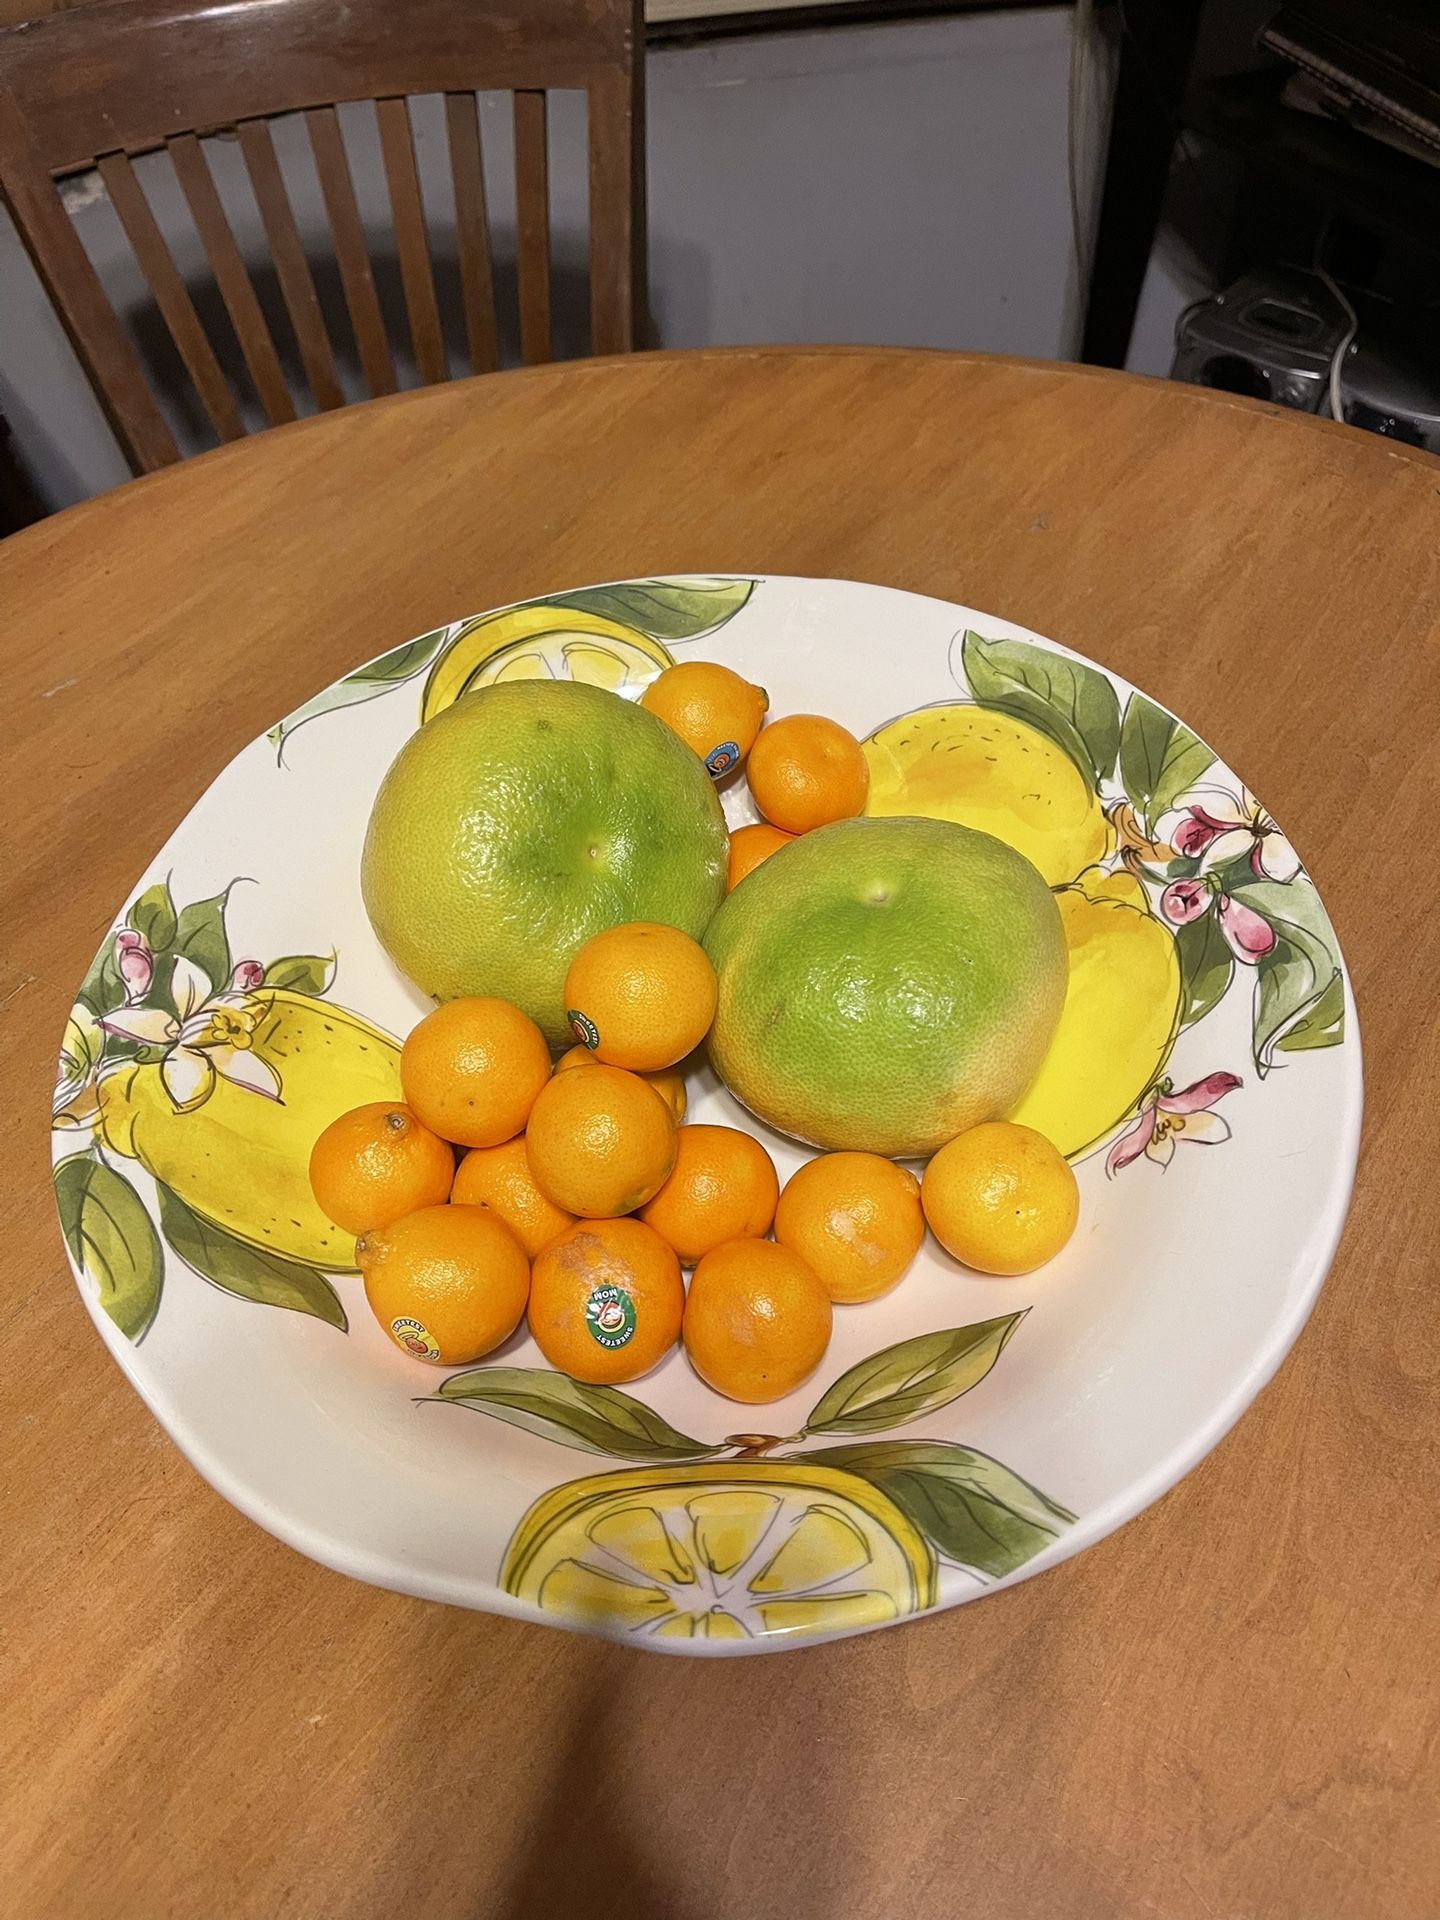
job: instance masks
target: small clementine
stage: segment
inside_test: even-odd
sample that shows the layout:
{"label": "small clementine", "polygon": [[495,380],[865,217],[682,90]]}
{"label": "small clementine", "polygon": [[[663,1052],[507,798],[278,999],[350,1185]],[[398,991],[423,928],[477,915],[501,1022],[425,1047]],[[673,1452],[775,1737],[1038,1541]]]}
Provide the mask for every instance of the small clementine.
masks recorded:
{"label": "small clementine", "polygon": [[573,1222],[574,1215],[554,1205],[538,1188],[529,1169],[524,1136],[519,1136],[498,1146],[467,1151],[455,1173],[451,1202],[486,1207],[511,1228],[531,1259],[549,1241]]}
{"label": "small clementine", "polygon": [[699,943],[675,927],[642,921],[613,926],[592,937],[578,949],[567,971],[564,988],[567,1017],[575,1034],[602,1063],[652,1073],[669,1067],[693,1050],[705,1036],[715,1015],[718,988],[713,966]]}
{"label": "small clementine", "polygon": [[751,750],[769,705],[766,692],[720,664],[698,660],[684,662],[665,669],[644,692],[639,703],[666,723],[700,758],[713,779],[720,780],[736,768]]}
{"label": "small clementine", "polygon": [[924,1172],[921,1197],[926,1218],[937,1239],[955,1258],[982,1272],[999,1275],[1027,1274],[1055,1256],[1071,1238],[1079,1215],[1078,1185],[1072,1169],[1051,1142],[1030,1127],[1003,1121],[982,1124],[952,1139],[933,1156]]}
{"label": "small clementine", "polygon": [[423,1124],[409,1107],[395,1102],[375,1102],[353,1109],[333,1122],[317,1137],[309,1161],[310,1186],[322,1211],[347,1233],[358,1234],[380,1227],[417,1208],[443,1203],[448,1198],[456,1169],[452,1147]]}
{"label": "small clementine", "polygon": [[791,842],[797,836],[784,832],[766,821],[740,827],[731,832],[729,839],[727,891],[732,890],[759,865],[772,854]]}
{"label": "small clementine", "polygon": [[522,1131],[536,1096],[551,1076],[550,1053],[540,1029],[521,1010],[500,999],[479,997],[450,1000],[423,1018],[406,1039],[401,1054],[401,1080],[407,1101],[435,1133],[466,1147],[498,1145]]}
{"label": "small clementine", "polygon": [[356,1260],[363,1275],[367,1301],[380,1324],[403,1351],[436,1365],[466,1364],[491,1351],[513,1332],[525,1311],[531,1270],[522,1246],[508,1226],[488,1210],[463,1204],[425,1207],[363,1235],[356,1243]]}
{"label": "small clementine", "polygon": [[686,1266],[694,1266],[706,1253],[727,1240],[744,1237],[761,1238],[769,1231],[778,1198],[778,1180],[773,1162],[761,1143],[740,1129],[711,1125],[690,1125],[679,1128],[673,1170],[656,1195],[641,1209],[640,1217],[662,1235]]}
{"label": "small clementine", "polygon": [[832,1324],[832,1304],[820,1280],[798,1255],[768,1241],[737,1238],[706,1253],[691,1278],[681,1333],[692,1366],[706,1383],[727,1397],[751,1405],[780,1399],[798,1387],[817,1367],[828,1345]]}
{"label": "small clementine", "polygon": [[684,1287],[675,1252],[651,1229],[633,1218],[579,1221],[547,1246],[535,1262],[528,1312],[530,1331],[546,1360],[574,1379],[598,1385],[631,1381],[650,1371],[677,1342],[684,1305]]}
{"label": "small clementine", "polygon": [[526,1135],[527,1163],[538,1187],[552,1203],[573,1214],[591,1218],[612,1217],[628,1213],[647,1202],[667,1178],[675,1158],[675,1123],[665,1102],[640,1076],[612,1066],[601,1066],[555,1074],[535,1102]]}
{"label": "small clementine", "polygon": [[754,802],[769,823],[791,834],[802,834],[829,823],[862,814],[870,790],[868,765],[858,739],[837,723],[815,714],[790,715],[767,726],[752,750],[746,773]]}
{"label": "small clementine", "polygon": [[874,1299],[894,1286],[910,1265],[924,1237],[925,1223],[920,1200],[920,1184],[911,1172],[871,1152],[841,1151],[817,1156],[797,1169],[781,1194],[775,1216],[775,1238],[808,1262],[833,1301],[850,1304]]}

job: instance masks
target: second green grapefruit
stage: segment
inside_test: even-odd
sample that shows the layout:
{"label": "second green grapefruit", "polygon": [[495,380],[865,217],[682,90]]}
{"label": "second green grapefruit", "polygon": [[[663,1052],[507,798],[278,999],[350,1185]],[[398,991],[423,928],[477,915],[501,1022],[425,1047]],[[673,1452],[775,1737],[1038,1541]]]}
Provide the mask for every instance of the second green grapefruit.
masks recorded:
{"label": "second green grapefruit", "polygon": [[574,682],[534,680],[495,685],[465,695],[413,734],[386,775],[374,804],[362,857],[362,894],[378,939],[402,971],[438,1001],[473,994],[508,999],[534,1018],[553,1046],[569,1041],[562,990],[569,961],[584,939],[617,923],[652,919],[700,938],[724,892],[728,843],[721,807],[701,762],[662,721],[613,693]]}
{"label": "second green grapefruit", "polygon": [[762,1120],[820,1148],[870,1151],[894,1157],[927,1155],[968,1127],[1006,1113],[1034,1078],[1050,1042],[1065,999],[1068,965],[1063,928],[1054,898],[1033,865],[990,835],[936,819],[850,819],[805,835],[766,860],[729,894],[704,939],[719,979],[719,1005],[709,1044],[713,1065],[733,1093]]}

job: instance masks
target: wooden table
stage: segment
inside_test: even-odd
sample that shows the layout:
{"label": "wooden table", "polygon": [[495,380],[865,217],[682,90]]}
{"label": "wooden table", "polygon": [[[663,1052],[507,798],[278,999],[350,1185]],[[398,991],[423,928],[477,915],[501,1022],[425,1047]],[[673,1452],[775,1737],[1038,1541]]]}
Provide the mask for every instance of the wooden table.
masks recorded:
{"label": "wooden table", "polygon": [[[17,1920],[238,1916],[852,1920],[975,1915],[987,1920],[1433,1920],[1440,1889],[1436,1418],[1440,944],[1432,872],[1440,772],[1440,463],[1385,442],[1216,394],[1057,366],[878,351],[735,351],[506,374],[358,407],[226,449],[80,506],[0,547],[11,727],[0,993],[12,1145],[4,1201],[3,1540],[7,1810],[0,1820],[0,1885]],[[41,1111],[71,990],[140,867],[238,747],[351,663],[453,616],[590,579],[694,570],[844,574],[989,606],[1101,659],[1204,727],[1300,839],[1344,941],[1362,1014],[1369,1087],[1366,1145],[1343,1251],[1294,1357],[1229,1439],[1169,1497],[1094,1550],[993,1600],[853,1642],[738,1665],[674,1661],[371,1590],[308,1563],[229,1509],[185,1464],[102,1351],[70,1282],[48,1194]]]}

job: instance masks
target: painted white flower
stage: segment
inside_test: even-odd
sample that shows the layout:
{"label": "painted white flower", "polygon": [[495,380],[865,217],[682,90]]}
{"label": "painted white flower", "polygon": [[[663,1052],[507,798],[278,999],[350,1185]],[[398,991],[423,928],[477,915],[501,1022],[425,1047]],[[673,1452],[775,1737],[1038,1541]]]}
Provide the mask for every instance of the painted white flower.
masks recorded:
{"label": "painted white flower", "polygon": [[[140,994],[105,1016],[100,1023],[106,1031],[126,1040],[167,1049],[160,1064],[164,1086],[178,1111],[189,1111],[201,1106],[214,1090],[217,1077],[278,1102],[281,1096],[280,1081],[273,1068],[253,1051],[253,1035],[262,1011],[247,992],[232,990],[212,991],[209,980],[193,962],[178,954],[173,963],[169,993],[175,1012],[135,1004]],[[143,969],[134,966],[137,982]]]}
{"label": "painted white flower", "polygon": [[1195,787],[1178,798],[1173,809],[1156,824],[1156,840],[1170,844],[1184,858],[1199,858],[1201,874],[1247,855],[1256,876],[1286,883],[1295,877],[1301,863],[1290,842],[1247,789],[1210,784]]}

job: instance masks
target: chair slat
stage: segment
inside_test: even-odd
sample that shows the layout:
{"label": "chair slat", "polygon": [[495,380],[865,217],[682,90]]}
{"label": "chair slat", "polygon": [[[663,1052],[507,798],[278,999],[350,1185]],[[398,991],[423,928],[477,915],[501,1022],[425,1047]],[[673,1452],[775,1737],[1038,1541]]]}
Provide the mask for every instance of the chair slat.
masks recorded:
{"label": "chair slat", "polygon": [[640,344],[647,322],[645,243],[646,222],[643,156],[643,99],[627,85],[623,75],[616,73],[594,83],[588,95],[591,352],[597,355],[630,351]]}
{"label": "chair slat", "polygon": [[456,218],[456,232],[466,330],[472,369],[478,373],[496,369],[499,359],[490,243],[479,120],[474,93],[449,93],[444,97]]}
{"label": "chair slat", "polygon": [[543,363],[552,359],[547,114],[546,94],[542,91],[516,91],[513,96],[517,227],[517,276],[522,360],[527,364]]}
{"label": "chair slat", "polygon": [[407,102],[402,98],[386,98],[375,103],[412,345],[420,378],[427,385],[449,378],[430,262],[428,239]]}
{"label": "chair slat", "polygon": [[267,122],[251,119],[238,123],[239,140],[306,375],[318,407],[326,411],[344,404],[330,342]]}
{"label": "chair slat", "polygon": [[9,210],[38,276],[86,372],[99,403],[131,467],[136,472],[150,472],[180,459],[178,446],[150,390],[137,355],[70,220],[15,111],[0,94],[0,173]]}
{"label": "chair slat", "polygon": [[297,416],[274,345],[200,143],[193,133],[173,137],[167,144],[169,153],[258,395],[272,426],[291,421]]}
{"label": "chair slat", "polygon": [[102,156],[97,163],[101,178],[182,360],[217,434],[224,441],[243,437],[244,429],[233,397],[128,157],[120,152]]}
{"label": "chair slat", "polygon": [[336,111],[329,106],[308,110],[305,116],[353,332],[369,391],[375,396],[395,392],[396,384],[391,353],[374,284],[372,269],[355,195],[351,171]]}

